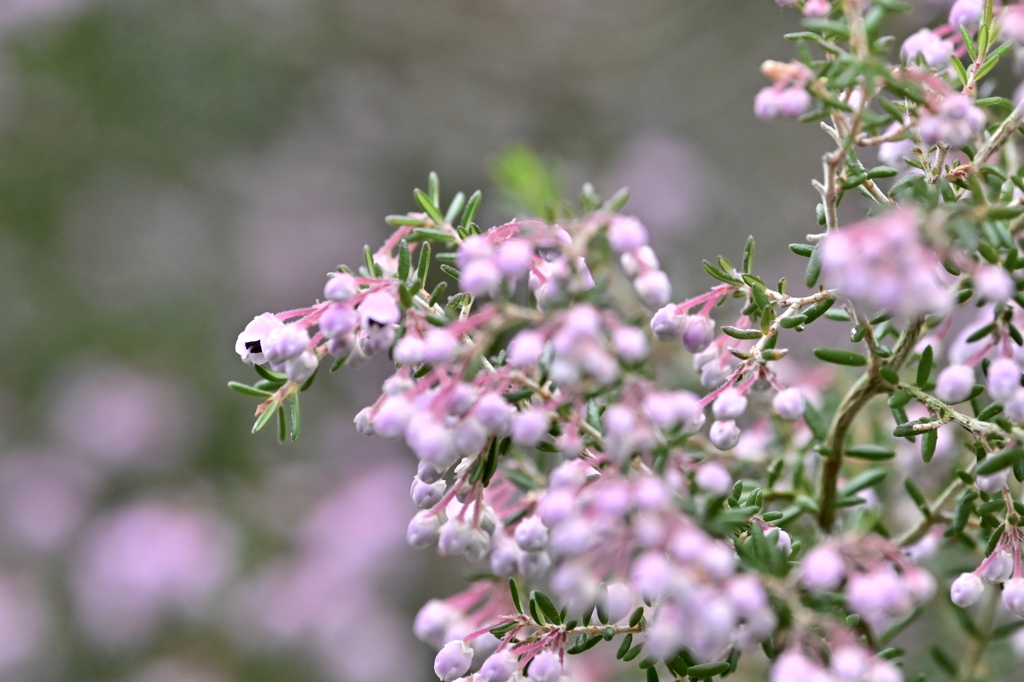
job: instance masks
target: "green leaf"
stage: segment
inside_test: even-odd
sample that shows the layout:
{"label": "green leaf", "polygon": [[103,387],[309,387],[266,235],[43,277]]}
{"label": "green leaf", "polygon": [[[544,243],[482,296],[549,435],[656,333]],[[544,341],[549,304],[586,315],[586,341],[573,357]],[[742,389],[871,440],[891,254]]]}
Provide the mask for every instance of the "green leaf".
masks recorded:
{"label": "green leaf", "polygon": [[463,192],[457,192],[445,214],[444,221],[447,224],[452,224],[455,220],[456,216],[462,211],[466,200],[465,196]]}
{"label": "green leaf", "polygon": [[636,608],[632,613],[629,618],[628,622],[630,627],[636,627],[640,622],[643,618],[645,610],[643,606]]}
{"label": "green leaf", "polygon": [[965,68],[959,58],[954,54],[949,58],[956,72],[962,86],[966,86],[969,79]]}
{"label": "green leaf", "polygon": [[804,310],[802,314],[806,317],[808,323],[810,323],[822,316],[835,304],[835,298],[829,298],[816,303]]}
{"label": "green leaf", "polygon": [[879,368],[879,373],[886,382],[894,386],[899,384],[899,375],[895,369],[888,365],[884,365]]}
{"label": "green leaf", "polygon": [[1008,467],[1013,466],[1015,463],[1024,459],[1024,446],[1017,446],[999,452],[989,456],[977,465],[976,472],[979,475],[989,475]]}
{"label": "green leaf", "polygon": [[443,230],[432,228],[417,228],[412,231],[409,236],[409,241],[434,241],[448,243],[455,243],[458,239],[456,235]]}
{"label": "green leaf", "polygon": [[933,429],[922,434],[921,445],[921,453],[922,459],[925,463],[929,463],[934,455],[936,449],[938,434],[938,429]]}
{"label": "green leaf", "polygon": [[718,662],[704,663],[688,667],[686,673],[689,678],[704,679],[711,678],[724,672],[730,668],[730,663],[727,661],[716,661]]}
{"label": "green leaf", "polygon": [[986,217],[993,220],[1010,220],[1024,214],[1024,206],[1016,205],[1007,205],[1005,206],[990,206],[986,213]]}
{"label": "green leaf", "polygon": [[533,590],[530,595],[531,602],[536,601],[542,613],[549,623],[556,625],[560,625],[562,621],[559,610],[545,593],[537,590]]}
{"label": "green leaf", "polygon": [[514,578],[509,578],[509,589],[512,602],[518,613],[525,614],[522,604],[520,593],[516,582]]}
{"label": "green leaf", "polygon": [[882,461],[891,459],[895,457],[895,451],[885,446],[877,444],[864,444],[847,447],[845,451],[846,456],[871,461]]}
{"label": "green leaf", "polygon": [[798,243],[789,244],[789,249],[796,255],[804,257],[810,257],[814,249],[813,245]]}
{"label": "green leaf", "polygon": [[930,518],[931,514],[927,501],[924,495],[911,478],[907,477],[904,481],[904,486],[918,508],[926,518]]}
{"label": "green leaf", "polygon": [[255,434],[264,428],[278,410],[280,406],[274,405],[269,405],[258,417],[255,422],[251,432]]}
{"label": "green leaf", "polygon": [[870,179],[875,179],[892,177],[897,175],[899,171],[895,168],[883,165],[882,166],[878,166],[871,169],[867,172],[867,177]]}
{"label": "green leaf", "polygon": [[502,637],[518,627],[518,623],[513,620],[498,625],[490,629],[489,632],[496,637],[500,639]]}
{"label": "green leaf", "polygon": [[431,171],[428,176],[428,192],[427,192],[429,200],[434,206],[439,207],[440,205],[440,198],[439,179],[437,173],[433,171]]}
{"label": "green leaf", "polygon": [[283,444],[286,441],[288,428],[284,409],[283,406],[276,410],[278,427],[278,441]]}
{"label": "green leaf", "polygon": [[736,285],[742,284],[742,281],[726,273],[716,266],[705,260],[703,264],[705,271],[712,277],[725,283]]}
{"label": "green leaf", "polygon": [[816,284],[819,278],[821,269],[820,256],[820,247],[815,247],[810,257],[807,267],[805,277],[805,283],[808,288],[813,288]]}
{"label": "green leaf", "polygon": [[262,365],[254,365],[253,368],[262,378],[275,385],[280,386],[287,382],[287,378],[285,374],[273,371]]}
{"label": "green leaf", "polygon": [[961,25],[959,28],[961,36],[964,42],[969,57],[972,63],[977,60],[977,49],[970,32],[965,26]]}
{"label": "green leaf", "polygon": [[747,273],[751,273],[753,266],[753,262],[755,251],[755,244],[753,236],[749,236],[744,249],[743,267],[743,271]]}
{"label": "green leaf", "polygon": [[753,340],[760,339],[763,335],[761,331],[757,329],[742,329],[727,325],[720,328],[723,333],[733,338],[741,340]]}
{"label": "green leaf", "polygon": [[592,648],[602,641],[603,637],[600,635],[587,635],[581,634],[573,644],[565,650],[567,655],[576,655],[584,652]]}
{"label": "green leaf", "polygon": [[443,263],[438,266],[442,272],[448,275],[457,281],[459,281],[461,276],[460,271],[456,268]]}
{"label": "green leaf", "polygon": [[267,391],[258,389],[239,382],[232,381],[228,382],[229,389],[230,388],[244,395],[262,398],[270,398],[274,393]]}
{"label": "green leaf", "polygon": [[290,402],[290,424],[291,422],[290,437],[293,442],[298,440],[301,428],[299,401],[299,396],[295,393]]}
{"label": "green leaf", "polygon": [[423,217],[414,217],[406,215],[389,215],[385,217],[385,222],[392,226],[400,227],[404,226],[419,227],[425,227],[428,223]]}
{"label": "green leaf", "polygon": [[800,314],[785,317],[781,317],[779,321],[779,326],[786,329],[790,329],[798,327],[805,324],[808,321],[806,315]]}
{"label": "green leaf", "polygon": [[988,74],[996,65],[1001,57],[1013,48],[1014,41],[1010,40],[1005,42],[995,49],[989,55],[984,61],[974,77],[978,80]]}
{"label": "green leaf", "polygon": [[927,345],[922,352],[917,369],[915,384],[918,388],[923,388],[927,385],[933,366],[933,350],[931,345]]}
{"label": "green leaf", "polygon": [[858,367],[867,366],[868,360],[865,356],[849,351],[839,349],[819,348],[813,351],[814,355],[819,359],[828,362],[845,366]]}
{"label": "green leaf", "polygon": [[840,496],[848,496],[867,488],[872,487],[880,483],[887,477],[888,471],[882,468],[871,468],[855,476],[846,483],[840,491]]}
{"label": "green leaf", "polygon": [[631,633],[627,633],[620,643],[616,653],[616,658],[620,660],[631,647],[633,638]]}
{"label": "green leaf", "polygon": [[440,298],[446,290],[448,285],[447,281],[440,281],[432,292],[428,300],[428,305],[433,306],[437,304]]}
{"label": "green leaf", "polygon": [[411,265],[411,259],[408,241],[402,238],[398,246],[398,261],[397,276],[400,281],[405,282],[408,278]]}
{"label": "green leaf", "polygon": [[635,646],[630,649],[623,655],[622,660],[627,661],[631,661],[637,657],[641,653],[642,649],[642,643]]}
{"label": "green leaf", "polygon": [[820,441],[824,440],[827,434],[828,425],[825,419],[817,409],[810,404],[810,402],[805,401],[804,420],[810,430],[816,439]]}

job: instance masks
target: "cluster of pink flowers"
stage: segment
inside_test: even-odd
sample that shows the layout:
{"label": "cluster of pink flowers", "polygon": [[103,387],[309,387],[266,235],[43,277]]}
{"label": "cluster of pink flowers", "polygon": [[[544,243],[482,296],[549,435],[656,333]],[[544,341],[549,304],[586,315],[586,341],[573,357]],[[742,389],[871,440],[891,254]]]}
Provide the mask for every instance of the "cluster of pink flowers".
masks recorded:
{"label": "cluster of pink flowers", "polygon": [[[966,158],[989,125],[974,87],[1000,56],[990,43],[999,21],[983,0],[957,0],[942,28],[915,32],[901,45],[902,64],[883,72],[875,68],[877,18],[894,9],[890,3],[844,2],[778,0],[802,10],[809,30],[789,37],[816,43],[829,59],[763,63],[762,70],[773,83],[754,97],[758,117],[803,116],[819,101],[828,117],[820,126],[838,147],[823,157],[818,222],[825,230],[790,248],[808,259],[805,295],[788,294],[785,279],[773,288],[754,273],[752,238],[738,268],[722,257],[704,267],[717,284],[678,304],[641,221],[618,213],[615,201],[557,224],[520,219],[484,231],[438,206],[438,192],[416,195],[426,213],[399,217],[396,231],[359,272],[333,272],[319,301],[309,308],[257,316],[237,339],[240,358],[281,373],[243,390],[265,398],[259,419],[304,388],[324,355],[340,358],[389,354],[396,367],[376,400],[354,417],[359,432],[403,441],[419,461],[409,494],[418,509],[405,530],[408,544],[480,564],[485,572],[463,593],[426,603],[416,617],[414,633],[437,651],[434,671],[443,682],[564,681],[572,667],[569,657],[605,640],[620,640],[618,658],[666,667],[675,677],[706,678],[733,671],[740,654],[765,646],[772,681],[902,682],[901,667],[874,648],[882,634],[933,601],[936,578],[910,558],[910,546],[944,523],[950,536],[979,535],[991,547],[977,568],[952,582],[951,597],[958,607],[977,602],[985,581],[1000,583],[1006,608],[1024,615],[1019,506],[1012,498],[1009,471],[1024,479],[1024,339],[1019,290],[1019,183],[993,154],[1019,124],[1018,112],[987,134],[982,160]],[[915,520],[882,506],[896,495],[881,486],[899,438],[913,440],[926,466],[937,453],[939,429],[957,424],[944,430],[943,458],[956,459],[958,437],[974,446],[968,465],[948,473],[946,488],[924,492],[910,476],[903,483]],[[786,369],[787,341],[823,317],[854,323],[851,337],[865,352],[820,347],[813,352],[826,363],[867,369],[841,399],[824,391],[834,373]],[[878,147],[881,158],[920,169],[887,192],[880,182],[900,170],[862,166],[857,146]],[[893,435],[852,426],[874,396],[887,396]],[[837,208],[845,192],[856,190],[876,204],[872,217],[842,226]],[[659,360],[676,351],[676,342],[692,355],[692,373],[666,380],[655,372]],[[429,257],[437,257],[460,291],[443,301],[444,282],[428,294]],[[948,345],[958,309],[973,298],[981,316]],[[908,526],[899,538],[887,530],[889,522]],[[806,532],[804,517],[813,517],[819,532]],[[952,518],[943,507],[960,493]],[[970,52],[970,70],[955,61]]]}
{"label": "cluster of pink flowers", "polygon": [[834,287],[840,295],[871,311],[886,309],[907,316],[946,313],[954,304],[951,278],[944,270],[935,250],[925,245],[919,237],[919,218],[912,209],[902,209],[878,216],[825,235],[819,246],[822,276],[827,286]]}

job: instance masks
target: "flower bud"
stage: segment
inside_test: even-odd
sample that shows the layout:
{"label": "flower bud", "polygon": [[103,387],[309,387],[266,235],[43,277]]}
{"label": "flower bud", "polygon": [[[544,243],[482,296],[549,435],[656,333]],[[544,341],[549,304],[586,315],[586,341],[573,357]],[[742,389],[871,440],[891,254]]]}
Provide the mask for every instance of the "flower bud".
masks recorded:
{"label": "flower bud", "polygon": [[460,349],[459,341],[451,332],[445,329],[432,329],[423,337],[423,361],[435,365],[451,361],[456,357]]}
{"label": "flower bud", "polygon": [[435,468],[446,470],[454,461],[457,457],[452,437],[448,429],[435,421],[435,417],[428,413],[418,413],[410,419],[405,430],[405,439],[407,444],[418,458],[431,463]]}
{"label": "flower bud", "polygon": [[809,93],[802,87],[797,87],[793,86],[785,89],[777,94],[776,101],[779,114],[789,118],[796,118],[808,112],[811,108],[813,101]]}
{"label": "flower bud", "polygon": [[360,410],[353,419],[357,432],[363,435],[373,435],[375,432],[372,424],[371,415],[371,409],[368,407]]}
{"label": "flower bud", "polygon": [[648,232],[642,223],[634,217],[626,216],[615,216],[608,226],[607,235],[609,243],[613,250],[621,254],[648,245]]}
{"label": "flower bud", "polygon": [[530,408],[515,414],[511,420],[510,433],[513,442],[520,446],[535,446],[541,442],[550,427],[550,412],[541,408]]}
{"label": "flower bud", "polygon": [[754,112],[756,117],[767,120],[775,117],[779,114],[778,99],[778,92],[772,85],[759,90],[754,99]]}
{"label": "flower bud", "polygon": [[501,282],[501,273],[489,259],[478,259],[470,262],[461,268],[459,283],[461,290],[476,296],[483,296],[496,292]]}
{"label": "flower bud", "polygon": [[746,396],[735,388],[727,388],[716,398],[712,405],[712,412],[715,418],[719,420],[726,420],[735,419],[742,415],[746,409],[748,402]]}
{"label": "flower bud", "polygon": [[683,319],[681,327],[681,339],[685,348],[692,353],[698,353],[706,349],[714,338],[715,322],[705,315],[686,315]]}
{"label": "flower bud", "polygon": [[534,682],[558,682],[562,672],[562,665],[558,654],[549,650],[545,650],[536,655],[529,664],[528,669],[528,679]]}
{"label": "flower bud", "polygon": [[1001,583],[1007,581],[1011,576],[1013,572],[1013,559],[1008,551],[1004,550],[994,554],[987,558],[983,563],[984,568],[981,569],[981,577],[990,582],[997,583]]}
{"label": "flower bud", "polygon": [[327,280],[324,289],[324,298],[330,300],[340,302],[345,302],[352,298],[358,292],[358,286],[355,279],[351,274],[345,273],[336,273]]}
{"label": "flower bud", "polygon": [[713,495],[719,496],[723,496],[729,493],[733,485],[733,481],[731,476],[726,468],[717,462],[706,462],[697,471],[694,479],[697,485],[703,490]]}
{"label": "flower bud", "polygon": [[984,589],[982,581],[976,574],[964,572],[951,584],[950,595],[951,599],[954,604],[962,608],[970,606],[977,602],[980,598]]}
{"label": "flower bud", "polygon": [[624,326],[616,329],[612,335],[612,344],[617,355],[627,362],[639,362],[648,356],[649,347],[647,336],[639,329],[635,327]]}
{"label": "flower bud", "polygon": [[430,484],[435,483],[443,477],[445,470],[440,470],[436,468],[429,462],[420,461],[418,465],[416,477],[423,482]]}
{"label": "flower bud", "polygon": [[830,660],[830,668],[837,682],[861,682],[868,671],[870,663],[870,654],[861,647],[854,645],[840,645],[832,653]]}
{"label": "flower bud", "polygon": [[523,552],[519,558],[519,570],[526,579],[536,579],[541,577],[546,574],[552,563],[549,554],[545,551],[539,552]]}
{"label": "flower bud", "polygon": [[1006,485],[1008,480],[1008,471],[1004,469],[989,475],[977,475],[975,482],[979,490],[992,494],[997,493],[1003,489]]}
{"label": "flower bud", "polygon": [[295,324],[286,324],[272,330],[263,345],[264,355],[269,362],[276,363],[282,363],[298,356],[308,348],[310,339],[307,330]]}
{"label": "flower bud", "polygon": [[949,23],[952,27],[957,28],[963,26],[969,29],[973,29],[977,28],[984,12],[985,0],[956,0],[951,7],[949,15]]}
{"label": "flower bud", "polygon": [[1015,361],[1009,358],[998,358],[989,365],[986,383],[989,394],[996,400],[1004,403],[1012,398],[1017,390],[1021,388],[1021,370]]}
{"label": "flower bud", "polygon": [[459,613],[451,606],[440,600],[432,599],[422,606],[414,619],[413,630],[415,637],[434,648],[439,649],[445,644],[445,635],[448,630],[459,618]]}
{"label": "flower bud", "polygon": [[516,543],[503,533],[499,533],[493,538],[490,562],[492,572],[501,577],[510,577],[518,571],[518,564],[522,551]]}
{"label": "flower bud", "polygon": [[516,278],[528,273],[533,262],[534,256],[534,246],[526,240],[513,238],[505,241],[498,247],[495,259],[495,264],[502,275],[508,278]]}
{"label": "flower bud", "polygon": [[489,392],[482,395],[470,412],[493,434],[505,435],[511,422],[512,417],[516,411],[500,394]]}
{"label": "flower bud", "polygon": [[373,426],[375,433],[385,438],[397,438],[404,433],[415,410],[414,406],[402,395],[388,397],[382,401],[373,420]]}
{"label": "flower bud", "polygon": [[491,547],[491,536],[481,528],[474,528],[470,532],[466,546],[462,553],[468,560],[474,562],[479,561],[486,557]]}
{"label": "flower bud", "polygon": [[516,542],[521,549],[528,552],[534,552],[542,550],[547,546],[548,540],[548,530],[538,516],[530,516],[523,519],[515,528],[514,535]]}
{"label": "flower bud", "polygon": [[954,404],[962,402],[970,396],[974,386],[974,371],[972,367],[960,364],[953,364],[943,369],[938,376],[935,389],[935,395],[941,400],[950,404]]}
{"label": "flower bud", "polygon": [[778,416],[785,421],[794,421],[798,419],[803,415],[805,408],[805,400],[800,389],[793,387],[777,392],[772,401],[773,408]]}
{"label": "flower bud", "polygon": [[401,319],[401,311],[393,294],[380,290],[367,294],[357,307],[361,328],[368,329],[372,326],[385,326],[397,324]]}
{"label": "flower bud", "polygon": [[435,659],[434,670],[442,682],[452,682],[466,673],[472,664],[473,656],[473,650],[465,641],[459,639],[446,643]]}
{"label": "flower bud", "polygon": [[1024,387],[1016,390],[1011,398],[1004,404],[1004,415],[1012,421],[1017,423],[1024,422]]}
{"label": "flower bud", "polygon": [[1003,585],[1002,600],[1007,609],[1016,615],[1020,616],[1024,616],[1024,578],[1017,577],[1007,580]]}
{"label": "flower bud", "polygon": [[977,268],[972,277],[975,292],[981,298],[987,301],[995,303],[1005,300],[1014,294],[1015,288],[1013,280],[1004,267],[995,265],[987,265]]}
{"label": "flower bud", "polygon": [[615,582],[608,584],[600,599],[601,606],[609,624],[615,624],[627,617],[633,609],[635,601],[631,590],[625,583]]}
{"label": "flower bud", "polygon": [[326,346],[328,353],[337,358],[347,357],[352,354],[357,345],[356,336],[351,333],[346,335],[334,338],[328,339]]}
{"label": "flower bud", "polygon": [[572,490],[565,488],[560,488],[546,491],[537,503],[537,514],[546,525],[551,528],[565,521],[573,512],[575,505],[575,494]]}
{"label": "flower bud", "polygon": [[297,356],[286,361],[284,371],[285,374],[289,380],[300,384],[306,381],[314,374],[318,366],[318,359],[315,353],[309,350],[305,350]]}
{"label": "flower bud", "polygon": [[666,305],[671,298],[671,285],[667,276],[663,271],[651,269],[645,272],[637,277],[633,282],[636,293],[641,302],[650,309],[657,309]]}
{"label": "flower bud", "polygon": [[518,667],[518,657],[511,651],[507,649],[496,652],[487,658],[476,675],[476,682],[509,682]]}
{"label": "flower bud", "polygon": [[932,575],[926,570],[916,567],[912,567],[905,570],[903,576],[903,580],[906,588],[915,604],[924,604],[930,601],[934,596],[936,589],[936,582]]}
{"label": "flower bud", "polygon": [[471,539],[472,527],[464,521],[455,518],[451,518],[440,528],[440,532],[438,540],[438,550],[440,554],[448,556],[460,554],[465,551]]}
{"label": "flower bud", "polygon": [[923,58],[926,64],[937,69],[947,69],[950,64],[950,58],[955,50],[952,41],[945,40],[929,29],[923,28],[905,39],[901,49],[901,57],[908,62],[913,62],[919,57]]}
{"label": "flower bud", "polygon": [[801,583],[806,589],[816,592],[826,592],[836,590],[840,585],[845,575],[845,564],[839,552],[830,545],[819,545],[808,552],[801,562]]}
{"label": "flower bud", "polygon": [[467,457],[477,454],[485,447],[488,441],[488,433],[481,421],[471,416],[463,419],[456,423],[452,429],[452,438],[454,446],[458,454]]}
{"label": "flower bud", "polygon": [[440,515],[434,514],[428,511],[421,511],[414,516],[408,525],[406,538],[409,545],[414,548],[421,549],[428,547],[437,541],[442,522]]}
{"label": "flower bud", "polygon": [[739,428],[733,420],[715,421],[711,426],[709,432],[709,438],[712,444],[717,448],[724,451],[732,449],[739,441],[741,433]]}
{"label": "flower bud", "polygon": [[542,356],[545,342],[545,338],[542,333],[534,329],[526,329],[515,335],[509,344],[505,361],[511,366],[518,368],[528,368],[537,364]]}
{"label": "flower bud", "polygon": [[436,505],[442,499],[448,484],[443,480],[439,480],[428,484],[418,478],[414,478],[411,487],[410,494],[413,501],[416,506],[421,509],[428,509]]}
{"label": "flower bud", "polygon": [[670,303],[657,311],[652,318],[650,325],[655,338],[661,341],[670,341],[676,339],[681,332],[684,320],[684,317],[675,313],[676,305]]}
{"label": "flower bud", "polygon": [[347,305],[335,303],[328,306],[322,311],[317,321],[320,330],[326,338],[332,339],[342,337],[352,332],[357,327],[357,316],[354,309]]}

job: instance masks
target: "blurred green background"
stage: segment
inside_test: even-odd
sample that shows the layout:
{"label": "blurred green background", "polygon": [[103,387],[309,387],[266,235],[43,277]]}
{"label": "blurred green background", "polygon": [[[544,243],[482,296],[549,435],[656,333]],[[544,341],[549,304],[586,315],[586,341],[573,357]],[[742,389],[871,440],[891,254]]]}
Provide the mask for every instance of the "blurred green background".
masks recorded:
{"label": "blurred green background", "polygon": [[[608,193],[626,184],[634,191],[628,210],[645,220],[679,293],[705,286],[697,255],[737,254],[747,234],[758,234],[768,273],[783,274],[780,248],[814,228],[812,178],[827,140],[808,126],[755,120],[751,111],[762,59],[793,57],[781,34],[796,29],[798,16],[759,0],[0,0],[0,355],[0,652],[0,680],[124,680],[150,682],[429,680],[431,652],[411,637],[411,618],[426,598],[453,593],[465,568],[404,547],[413,460],[400,449],[356,435],[350,417],[374,398],[387,371],[381,361],[319,380],[305,400],[304,435],[298,444],[279,445],[271,434],[249,435],[253,402],[226,389],[226,381],[252,376],[233,353],[234,337],[255,314],[305,305],[321,294],[325,273],[388,234],[382,216],[414,209],[411,191],[437,170],[444,194],[484,190],[483,224],[502,222],[520,207],[501,201],[488,174],[501,151],[526,144],[559,169],[569,196],[586,180]],[[604,679],[598,666],[573,680]]]}

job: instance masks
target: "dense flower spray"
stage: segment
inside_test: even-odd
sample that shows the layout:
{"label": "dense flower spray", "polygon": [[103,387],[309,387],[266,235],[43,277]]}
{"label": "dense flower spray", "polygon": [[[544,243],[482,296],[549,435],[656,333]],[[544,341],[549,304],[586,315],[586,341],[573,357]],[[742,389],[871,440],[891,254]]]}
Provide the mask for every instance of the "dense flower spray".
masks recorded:
{"label": "dense flower spray", "polygon": [[[378,250],[365,249],[364,264],[329,274],[322,300],[308,307],[256,316],[238,337],[236,351],[261,377],[235,389],[261,398],[254,432],[276,419],[282,439],[299,435],[299,397],[326,361],[333,371],[364,356],[387,356],[395,368],[377,400],[354,416],[360,433],[404,441],[418,461],[409,494],[419,510],[407,524],[407,542],[476,563],[473,582],[463,593],[428,601],[415,618],[414,633],[438,652],[434,668],[439,680],[558,682],[572,676],[574,656],[610,641],[618,658],[646,670],[647,679],[711,679],[732,673],[745,655],[759,660],[769,679],[878,682],[918,679],[915,654],[890,645],[927,608],[969,608],[998,586],[1007,611],[1024,616],[1020,482],[1024,477],[1024,403],[1020,233],[1024,190],[1012,134],[1021,126],[1022,106],[993,94],[986,77],[1019,37],[1019,8],[983,0],[957,0],[943,25],[914,32],[896,49],[882,30],[889,15],[908,9],[900,0],[777,1],[802,11],[806,30],[786,36],[798,44],[798,59],[762,65],[772,84],[753,96],[755,114],[816,120],[834,147],[824,154],[811,233],[790,249],[808,262],[801,289],[756,275],[753,237],[736,264],[721,256],[703,263],[714,284],[696,296],[677,298],[641,221],[622,213],[626,193],[604,200],[587,187],[577,212],[562,208],[553,222],[519,219],[486,230],[475,223],[480,193],[443,203],[436,176],[415,197],[422,211],[387,219],[396,230]],[[996,601],[970,621],[971,654],[958,663],[936,648],[937,663],[961,680],[985,679]],[[851,346],[790,353],[785,344],[833,321],[849,325]],[[940,535],[976,553],[979,564],[959,577],[931,561]],[[906,478],[889,462],[912,443],[928,476]],[[864,219],[841,225],[838,205],[860,198]],[[686,358],[685,371],[663,371],[668,359]],[[945,580],[953,606],[934,597]]]}

